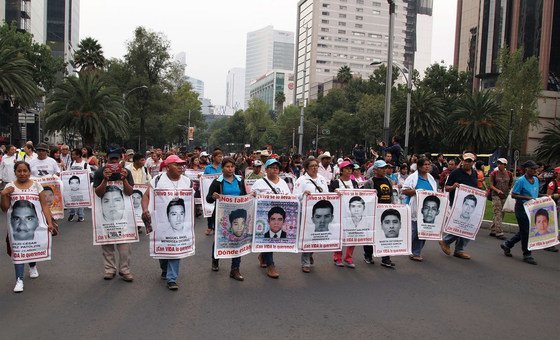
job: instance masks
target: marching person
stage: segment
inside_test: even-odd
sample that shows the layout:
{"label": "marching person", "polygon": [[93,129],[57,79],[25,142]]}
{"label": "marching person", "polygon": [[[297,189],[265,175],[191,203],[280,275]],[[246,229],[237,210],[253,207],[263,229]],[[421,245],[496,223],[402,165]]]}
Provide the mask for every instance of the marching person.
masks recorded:
{"label": "marching person", "polygon": [[332,164],[331,163],[332,158],[330,152],[326,151],[318,157],[319,162],[318,174],[325,178],[327,180],[327,184],[330,184],[331,182],[334,178],[334,168]]}
{"label": "marching person", "polygon": [[9,183],[16,180],[14,169],[14,165],[16,161],[16,149],[14,145],[9,145],[6,150],[6,154],[3,155],[0,164],[0,191]]}
{"label": "marching person", "polygon": [[[218,174],[222,173],[222,168],[223,152],[217,148],[212,154],[212,162],[204,167],[204,174]],[[214,218],[207,218],[207,229],[205,233],[208,236],[213,234],[215,227]],[[202,165],[202,160],[205,153],[204,151],[201,155],[201,163]],[[206,156],[207,158],[207,153]]]}
{"label": "marching person", "polygon": [[503,227],[502,223],[504,215],[503,207],[511,189],[513,184],[513,174],[506,169],[507,161],[504,157],[497,160],[497,167],[490,173],[490,193],[493,206],[493,222],[490,229],[490,236],[495,237],[501,240],[506,240],[502,227]]}
{"label": "marching person", "polygon": [[253,163],[253,168],[252,166],[253,172],[248,175],[245,179],[248,180],[256,180],[260,179],[264,177],[264,175],[261,171],[263,163],[263,162],[257,159]]}
{"label": "marching person", "polygon": [[[142,199],[142,219],[151,221],[151,214],[149,210],[149,204],[151,193],[154,189],[165,189],[169,190],[178,189],[191,189],[191,180],[183,175],[183,168],[186,162],[176,155],[171,155],[166,158],[164,165],[167,169],[167,171],[150,180],[150,190],[147,190]],[[178,289],[177,279],[179,275],[180,263],[180,259],[172,258],[168,259],[159,259],[161,274],[161,278],[166,280],[168,289],[174,291]],[[188,219],[186,209],[184,220]],[[157,227],[163,228],[166,226],[158,226]]]}
{"label": "marching person", "polygon": [[[241,176],[235,175],[235,160],[230,157],[224,157],[219,168],[221,169],[222,175],[213,181],[210,186],[209,191],[206,197],[206,201],[211,204],[220,198],[221,195],[236,196],[241,196],[246,195],[245,183]],[[243,281],[244,279],[240,272],[240,267],[241,257],[232,258],[231,265],[230,277],[238,281]],[[212,252],[212,271],[219,271],[219,260],[214,257],[214,252],[215,244],[213,241]],[[215,225],[216,211],[215,208],[211,220],[214,227]],[[221,159],[222,154],[221,150],[217,155]],[[214,156],[216,150],[213,154],[213,165],[214,163]]]}
{"label": "marching person", "polygon": [[[553,199],[556,203],[557,211],[560,212],[560,171],[560,166],[554,169],[555,177],[551,180],[547,186],[547,195]],[[556,246],[552,246],[544,249],[545,250],[553,252],[559,252],[558,248]]]}
{"label": "marching person", "polygon": [[[0,203],[2,211],[6,213],[9,209],[11,204],[11,194],[24,194],[29,193],[38,194],[44,217],[48,225],[48,231],[52,233],[54,230],[52,222],[52,218],[45,194],[41,185],[30,178],[31,174],[31,170],[29,164],[23,161],[17,161],[14,165],[13,171],[14,170],[16,178],[17,179],[7,184],[0,194],[1,196],[1,201]],[[14,264],[16,279],[16,283],[13,290],[16,294],[22,292],[24,288],[24,264]],[[34,261],[29,264],[29,276],[33,279],[39,277],[38,267]],[[11,249],[9,245],[9,238],[5,237],[8,243],[8,253],[11,257]],[[36,221],[37,216],[33,217]]]}
{"label": "marching person", "polygon": [[41,143],[36,146],[37,153],[37,157],[32,159],[28,162],[30,166],[31,170],[31,175],[34,177],[42,177],[50,175],[54,175],[59,176],[61,170],[59,166],[56,161],[48,156],[49,148],[45,143]]}
{"label": "marching person", "polygon": [[135,184],[145,184],[149,183],[152,177],[145,166],[146,161],[145,156],[139,153],[137,153],[132,156],[133,162],[124,168],[128,169],[131,173]]}
{"label": "marching person", "polygon": [[[328,184],[329,183],[327,179],[318,173],[319,163],[316,159],[307,159],[303,164],[305,173],[296,180],[294,187],[293,194],[298,196],[301,201],[305,195],[312,193],[326,193],[329,191]],[[305,273],[311,273],[311,267],[314,263],[312,252],[306,252],[301,254],[301,259],[302,271]]]}
{"label": "marching person", "polygon": [[[116,275],[117,271],[124,281],[128,282],[132,282],[134,278],[130,270],[130,266],[131,248],[129,243],[123,243],[119,244],[108,244],[102,245],[102,249],[104,261],[104,271],[105,269],[104,280],[112,280]],[[94,173],[93,186],[96,194],[99,198],[103,198],[107,189],[107,185],[109,181],[122,181],[125,196],[132,196],[134,182],[130,171],[124,168],[120,168],[120,172],[114,172],[107,166],[102,166]],[[121,157],[120,147],[112,145],[107,151],[108,164],[118,165]],[[115,247],[119,254],[119,259],[118,268],[115,258]]]}
{"label": "marching person", "polygon": [[412,254],[410,257],[411,260],[419,262],[423,262],[423,257],[421,256],[421,252],[425,244],[425,240],[419,239],[418,234],[417,212],[415,208],[418,203],[416,194],[418,190],[437,191],[437,183],[433,176],[430,173],[432,165],[429,159],[423,157],[417,160],[417,171],[410,175],[404,182],[402,193],[407,196],[407,203],[411,208],[412,232]]}
{"label": "marching person", "polygon": [[[90,166],[87,162],[83,159],[81,149],[75,149],[71,151],[72,160],[67,164],[68,170],[86,170],[91,171]],[[84,222],[84,210],[83,206],[78,208],[69,208],[69,215],[68,220],[69,222],[73,221],[75,216],[77,215],[77,222]]]}
{"label": "marching person", "polygon": [[[252,187],[252,191],[257,194],[290,195],[290,191],[286,182],[279,177],[281,163],[275,159],[268,159],[265,164],[265,168],[266,176],[256,181]],[[262,252],[258,257],[261,268],[267,268],[267,276],[275,279],[280,276],[276,269],[272,252]],[[277,214],[279,219],[281,219],[283,224],[286,216],[279,216],[282,214]],[[269,225],[271,222],[269,217],[269,219]]]}
{"label": "marching person", "polygon": [[68,169],[69,164],[72,162],[72,157],[69,146],[65,144],[64,144],[60,146],[60,157],[63,162],[65,165],[65,166],[64,170]]}

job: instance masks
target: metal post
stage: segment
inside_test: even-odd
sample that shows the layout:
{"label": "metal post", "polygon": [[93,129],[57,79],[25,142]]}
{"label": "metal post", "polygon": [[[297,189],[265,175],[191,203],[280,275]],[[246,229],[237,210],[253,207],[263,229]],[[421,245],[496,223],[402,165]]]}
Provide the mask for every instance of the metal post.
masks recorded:
{"label": "metal post", "polygon": [[[307,24],[306,29],[305,49],[304,58],[303,76],[302,95],[302,99],[300,113],[300,125],[298,129],[299,139],[298,153],[303,156],[303,143],[304,121],[304,109],[306,105],[305,95],[306,77],[307,60],[308,44],[308,31],[309,27]],[[297,74],[296,77],[297,80]]]}
{"label": "metal post", "polygon": [[188,113],[188,119],[187,136],[187,146],[191,145],[190,144],[190,138],[189,138],[191,123],[191,110],[189,110]]}
{"label": "metal post", "polygon": [[405,159],[408,159],[409,147],[410,124],[411,99],[412,85],[412,73],[414,69],[413,66],[409,66],[408,70],[407,83],[407,99],[406,114],[405,137],[405,142],[404,155]]}
{"label": "metal post", "polygon": [[391,133],[390,130],[390,121],[391,99],[392,82],[393,60],[394,27],[395,15],[396,17],[395,8],[395,4],[394,0],[387,0],[389,4],[389,11],[390,15],[389,20],[389,30],[388,49],[387,70],[386,83],[385,106],[383,129],[384,133],[384,140],[387,146],[391,145],[390,144]]}
{"label": "metal post", "polygon": [[316,125],[316,130],[315,147],[315,156],[318,156],[318,139],[319,125]]}
{"label": "metal post", "polygon": [[291,154],[293,154],[295,149],[295,128],[293,128],[292,141]]}
{"label": "metal post", "polygon": [[513,118],[514,110],[512,109],[510,109],[510,121],[508,135],[508,148],[507,153],[508,163],[511,164],[512,164],[512,142],[513,122]]}

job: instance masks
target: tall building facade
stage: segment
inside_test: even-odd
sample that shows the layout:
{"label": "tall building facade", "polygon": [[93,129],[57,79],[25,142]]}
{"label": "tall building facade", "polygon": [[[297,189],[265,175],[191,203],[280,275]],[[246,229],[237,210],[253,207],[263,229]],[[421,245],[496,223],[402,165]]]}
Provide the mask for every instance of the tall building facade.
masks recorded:
{"label": "tall building facade", "polygon": [[46,1],[16,0],[0,0],[0,22],[5,21],[8,23],[15,23],[18,29],[32,34],[34,42],[44,44],[46,41],[46,31],[47,9]]}
{"label": "tall building facade", "polygon": [[233,111],[241,110],[245,109],[245,68],[233,68],[228,71],[228,74],[226,80],[226,104],[225,106]]}
{"label": "tall building facade", "polygon": [[273,69],[283,69],[292,70],[294,67],[294,32],[274,30],[273,26],[268,26],[264,28],[247,34],[246,55],[245,80],[245,108],[249,100],[249,85],[255,80]]}
{"label": "tall building facade", "polygon": [[[310,88],[336,77],[338,70],[343,66],[349,66],[354,74],[367,78],[373,71],[371,62],[386,62],[388,52],[389,6],[385,0],[300,0],[297,7],[296,55],[296,81],[295,102],[308,101]],[[408,68],[412,65],[418,49],[428,49],[424,46],[418,45],[416,33],[419,14],[431,17],[432,0],[395,0],[396,11],[393,58],[395,62]],[[421,39],[430,41],[429,49],[431,50],[431,19],[423,23]],[[425,52],[421,59],[429,60],[432,52]]]}
{"label": "tall building facade", "polygon": [[[293,71],[289,70],[273,70],[251,83],[250,88],[250,98],[257,98],[263,101],[268,105],[269,109],[276,112],[280,111],[287,106],[293,104],[294,76]],[[284,94],[284,100],[281,108],[276,105],[277,96],[280,92]]]}
{"label": "tall building facade", "polygon": [[204,81],[188,76],[186,76],[186,80],[192,85],[193,91],[199,94],[199,99],[204,97]]}
{"label": "tall building facade", "polygon": [[[78,48],[79,40],[79,16],[80,0],[47,0],[46,10],[47,14],[46,21],[46,42],[50,47],[54,56],[63,58],[66,63],[73,58],[73,55]],[[74,72],[70,68],[68,72]]]}

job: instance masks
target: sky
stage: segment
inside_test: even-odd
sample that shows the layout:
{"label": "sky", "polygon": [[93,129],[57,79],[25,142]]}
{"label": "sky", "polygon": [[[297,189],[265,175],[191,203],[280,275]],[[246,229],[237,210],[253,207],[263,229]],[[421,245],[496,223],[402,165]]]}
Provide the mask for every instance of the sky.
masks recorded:
{"label": "sky", "polygon": [[[122,58],[126,52],[126,43],[132,39],[134,29],[139,26],[143,26],[154,31],[163,33],[170,41],[172,55],[185,51],[187,58],[186,75],[205,81],[205,97],[211,99],[214,105],[224,105],[226,94],[226,78],[228,70],[235,67],[245,67],[246,33],[270,25],[279,30],[296,31],[296,7],[298,0],[204,0],[200,1],[170,0],[151,1],[143,0],[80,0],[80,39],[91,37],[97,39],[102,46],[106,58]],[[439,62],[443,60],[448,64],[452,64],[453,56],[456,9],[456,0],[434,0],[432,47],[432,61]]]}

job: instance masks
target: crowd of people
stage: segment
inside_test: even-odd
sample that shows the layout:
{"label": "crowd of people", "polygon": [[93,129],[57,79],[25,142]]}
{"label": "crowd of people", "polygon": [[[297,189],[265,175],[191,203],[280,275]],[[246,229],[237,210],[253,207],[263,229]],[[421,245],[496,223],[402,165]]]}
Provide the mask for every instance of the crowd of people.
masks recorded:
{"label": "crowd of people", "polygon": [[[51,217],[46,192],[35,179],[45,176],[60,175],[61,170],[90,170],[95,195],[102,198],[110,189],[109,181],[122,181],[124,195],[134,196],[133,184],[143,184],[166,189],[189,189],[193,184],[184,174],[186,170],[195,170],[205,174],[221,174],[211,185],[208,195],[201,198],[212,204],[223,195],[237,196],[259,193],[282,195],[293,194],[301,200],[306,194],[333,192],[342,189],[376,189],[379,203],[387,203],[416,205],[417,190],[443,191],[449,193],[450,204],[453,204],[454,192],[461,184],[487,191],[493,207],[493,219],[489,235],[503,241],[500,246],[505,256],[511,256],[511,250],[517,242],[521,242],[524,262],[535,265],[536,261],[528,248],[529,221],[522,203],[546,194],[560,204],[560,167],[554,168],[554,178],[544,179],[542,165],[529,160],[522,164],[523,175],[517,179],[508,168],[508,161],[503,158],[498,159],[496,168],[486,175],[485,166],[473,152],[464,152],[460,158],[447,158],[442,154],[414,154],[404,159],[396,137],[390,147],[380,143],[378,150],[366,152],[362,145],[357,145],[350,154],[335,158],[327,150],[316,156],[278,155],[268,149],[226,154],[218,147],[210,153],[196,146],[192,151],[155,148],[142,154],[113,144],[104,152],[95,152],[89,147],[71,149],[68,145],[49,146],[43,143],[36,145],[28,141],[20,150],[12,145],[2,148],[3,155],[0,162],[1,208],[6,213],[10,208],[10,196],[15,193],[32,192],[39,195],[49,231],[55,234],[59,230],[56,221]],[[130,267],[131,252],[129,243],[103,245],[104,279],[111,280],[118,274],[127,282],[135,280]],[[445,235],[439,244],[444,254],[467,260],[472,256],[465,251],[470,240],[454,235]],[[161,277],[165,279],[170,290],[178,290],[179,259],[160,259]],[[520,231],[508,240],[505,234],[503,224],[504,213],[503,208],[509,196],[516,201],[514,210]],[[417,217],[412,213],[412,252],[410,259],[417,262],[423,262],[422,250],[426,241],[418,238]],[[339,267],[355,268],[353,245],[332,254],[333,263]],[[270,278],[280,277],[272,252],[265,252],[258,256],[259,264]],[[150,232],[151,217],[148,208],[149,192],[141,198],[142,218],[146,225],[146,231]],[[16,280],[14,292],[23,292],[24,264],[14,264]],[[303,252],[301,256],[301,268],[304,273],[311,273],[314,261],[312,252]],[[239,281],[245,280],[240,271],[240,256],[231,260],[230,277]],[[84,222],[86,218],[83,208],[68,209],[68,221]],[[363,249],[363,260],[368,264],[374,264],[372,245],[365,245]],[[425,201],[426,217],[439,209],[439,201]],[[397,267],[390,257],[381,257],[381,266],[393,270]],[[208,218],[206,235],[213,235],[216,224],[214,216]],[[36,279],[39,275],[36,263],[29,263],[29,276]],[[363,201],[356,200],[350,203],[350,209],[363,209]],[[219,271],[219,262],[212,253],[211,270]],[[12,222],[11,228],[24,228],[24,222]],[[251,192],[247,191],[246,182],[251,182]],[[546,250],[558,252],[554,246]],[[283,219],[279,212],[274,218]],[[202,213],[198,206],[197,217]]]}

